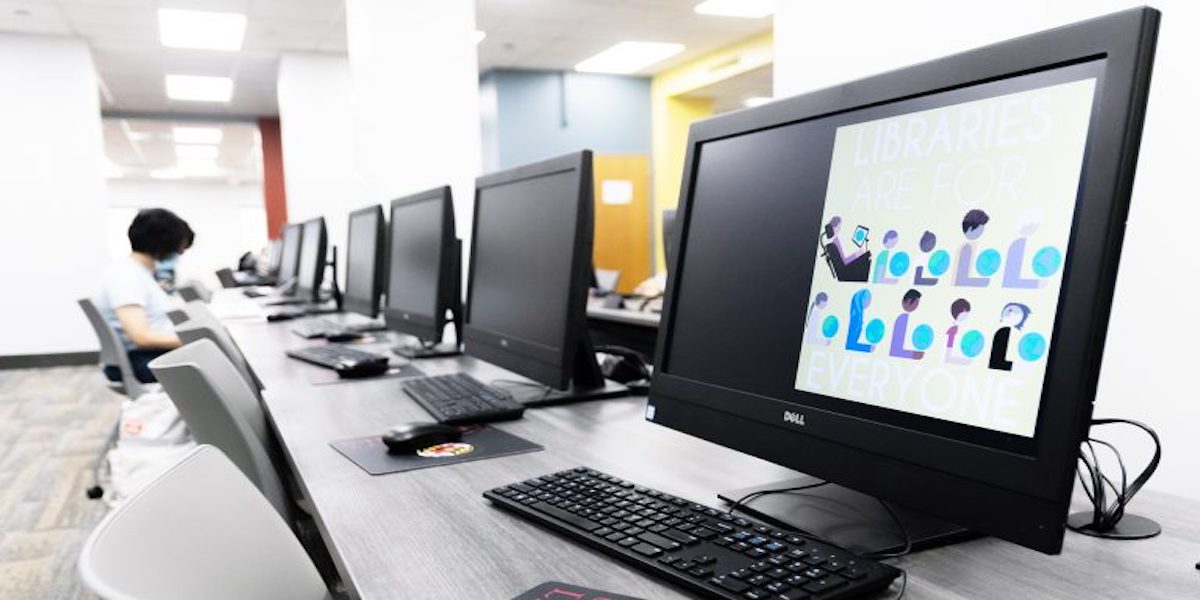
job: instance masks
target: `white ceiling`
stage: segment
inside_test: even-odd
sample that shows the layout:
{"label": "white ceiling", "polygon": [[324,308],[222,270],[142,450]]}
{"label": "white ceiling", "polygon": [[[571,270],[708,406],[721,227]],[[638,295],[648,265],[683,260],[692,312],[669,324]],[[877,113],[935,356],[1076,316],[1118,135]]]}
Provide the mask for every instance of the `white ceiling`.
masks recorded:
{"label": "white ceiling", "polygon": [[[292,51],[344,53],[347,48],[343,0],[0,0],[0,30],[76,36],[88,40],[102,85],[105,111],[251,116],[277,114],[276,77],[279,54]],[[582,60],[622,40],[674,42],[686,45],[686,51],[647,70],[645,74],[664,69],[770,28],[770,19],[744,19],[697,15],[692,8],[701,0],[477,0],[477,23],[488,35],[479,45],[479,68],[569,69]],[[166,48],[159,44],[156,11],[160,7],[240,12],[249,16],[243,49],[236,53]],[[162,76],[171,73],[233,77],[235,94],[228,105],[167,100]]]}
{"label": "white ceiling", "polygon": [[[249,122],[227,122],[223,123],[126,118],[104,118],[103,122],[105,154],[114,170],[106,176],[139,179],[179,178],[218,180],[231,183],[246,183],[259,182],[262,178],[261,139],[256,124]],[[203,172],[181,172],[176,169],[176,147],[173,132],[175,126],[215,128],[222,130],[222,141],[217,145],[219,154],[215,160],[215,169]]]}

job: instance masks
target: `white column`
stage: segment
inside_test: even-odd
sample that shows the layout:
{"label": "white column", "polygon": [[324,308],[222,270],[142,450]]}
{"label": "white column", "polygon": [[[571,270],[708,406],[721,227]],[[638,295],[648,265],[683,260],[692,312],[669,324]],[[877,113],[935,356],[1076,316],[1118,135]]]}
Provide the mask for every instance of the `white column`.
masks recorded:
{"label": "white column", "polygon": [[[1200,4],[1190,0],[1163,0],[1152,3],[1163,13],[1137,175],[1095,407],[1096,416],[1140,419],[1158,430],[1165,446],[1162,464],[1148,486],[1193,497],[1200,496],[1200,481],[1189,458],[1200,454],[1200,440],[1196,435],[1196,340],[1200,339],[1200,323],[1190,308],[1200,293],[1200,281],[1195,272],[1197,237],[1192,234],[1200,220],[1200,205],[1194,199],[1194,143],[1200,136],[1194,110],[1200,105],[1200,83],[1195,76],[1195,58],[1200,55]],[[1143,4],[1128,0],[1015,0],[991,4],[947,0],[808,2],[781,0],[774,20],[776,47],[774,82],[777,96],[793,95],[1052,27]],[[1139,434],[1111,427],[1094,432],[1119,444],[1132,468],[1140,469],[1149,455],[1149,446]]]}
{"label": "white column", "polygon": [[474,4],[473,0],[347,0],[347,23],[349,58],[356,97],[360,163],[373,191],[372,201],[382,202],[444,184],[453,185],[458,232],[466,244],[470,232],[474,181],[481,163],[480,121]]}
{"label": "white column", "polygon": [[344,275],[348,212],[379,201],[367,192],[356,162],[355,108],[353,88],[348,59],[343,55],[296,53],[281,57],[277,84],[288,217],[292,223],[319,216],[325,216],[331,244],[338,246],[340,275]]}
{"label": "white column", "polygon": [[0,356],[94,351],[99,345],[75,300],[92,294],[98,283],[98,275],[107,263],[102,138],[98,89],[92,60],[86,44],[77,39],[19,35],[0,35],[0,261]]}

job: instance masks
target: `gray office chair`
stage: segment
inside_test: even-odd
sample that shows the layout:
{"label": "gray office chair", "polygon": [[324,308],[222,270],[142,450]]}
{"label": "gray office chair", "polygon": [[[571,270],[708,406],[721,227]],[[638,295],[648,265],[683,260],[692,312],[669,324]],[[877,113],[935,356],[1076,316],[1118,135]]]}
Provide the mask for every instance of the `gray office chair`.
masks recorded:
{"label": "gray office chair", "polygon": [[149,366],[177,408],[197,443],[214,445],[222,451],[259,489],[284,519],[291,520],[290,501],[277,465],[283,464],[257,396],[242,375],[211,339],[200,339],[154,359]]}
{"label": "gray office chair", "polygon": [[202,283],[195,280],[191,280],[178,286],[177,292],[182,299],[188,302],[199,300],[207,303],[212,300],[212,292]]}
{"label": "gray office chair", "polygon": [[279,515],[229,459],[213,446],[201,445],[106,517],[90,534],[79,557],[78,568],[85,586],[105,600],[166,598],[189,600],[214,598],[302,600],[332,598],[312,561]]}
{"label": "gray office chair", "polygon": [[116,366],[120,372],[121,380],[116,388],[121,393],[131,398],[137,398],[145,391],[144,385],[137,380],[123,342],[118,334],[103,317],[91,299],[83,298],[77,301],[96,334],[100,345],[100,362],[102,366]]}
{"label": "gray office chair", "polygon": [[213,314],[203,302],[193,301],[186,304],[182,310],[187,314],[187,320],[176,327],[176,332],[184,345],[202,339],[211,339],[233,364],[249,384],[257,397],[261,398],[260,391],[264,388],[260,380],[224,325]]}

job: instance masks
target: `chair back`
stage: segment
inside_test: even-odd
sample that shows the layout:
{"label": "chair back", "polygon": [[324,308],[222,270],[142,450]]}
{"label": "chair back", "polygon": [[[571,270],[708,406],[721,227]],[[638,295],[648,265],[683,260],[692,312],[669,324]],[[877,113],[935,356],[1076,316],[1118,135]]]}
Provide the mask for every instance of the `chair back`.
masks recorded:
{"label": "chair back", "polygon": [[183,344],[187,344],[202,339],[211,339],[234,365],[251,387],[257,397],[261,397],[260,392],[264,387],[226,327],[219,321],[203,302],[195,301],[186,304],[183,309],[188,316],[187,320],[175,329]]}
{"label": "chair back", "polygon": [[283,464],[258,397],[240,373],[212,340],[200,339],[152,360],[149,366],[179,411],[196,442],[216,446],[252,481],[283,517],[290,518],[290,501],[276,464]]}
{"label": "chair back", "polygon": [[332,597],[304,548],[267,500],[220,450],[210,445],[201,445],[109,514],[97,526],[86,541],[77,564],[84,584],[100,597],[110,600],[157,598],[192,600],[212,598],[242,598],[319,600]]}
{"label": "chair back", "polygon": [[102,365],[116,366],[121,374],[122,393],[131,398],[136,398],[144,392],[144,384],[138,381],[134,373],[130,360],[120,336],[103,317],[93,301],[89,298],[82,298],[77,301],[96,334],[100,344],[100,361]]}

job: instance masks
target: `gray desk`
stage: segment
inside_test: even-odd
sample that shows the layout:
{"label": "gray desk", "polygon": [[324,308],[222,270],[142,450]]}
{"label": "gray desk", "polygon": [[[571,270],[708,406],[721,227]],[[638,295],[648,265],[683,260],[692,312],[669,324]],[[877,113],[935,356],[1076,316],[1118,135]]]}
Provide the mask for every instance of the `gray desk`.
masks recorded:
{"label": "gray desk", "polygon": [[[479,494],[487,488],[583,464],[706,504],[715,504],[715,489],[775,481],[796,474],[771,464],[643,421],[644,397],[529,410],[524,419],[498,426],[543,445],[545,451],[372,478],[327,445],[332,440],[379,433],[398,421],[428,420],[428,415],[401,392],[396,378],[310,386],[305,372],[317,368],[285,357],[282,350],[311,343],[289,333],[290,324],[235,324],[230,328],[266,386],[265,403],[299,479],[316,509],[316,519],[348,586],[361,598],[509,598],[545,580],[560,580],[645,598],[679,598],[680,591],[489,505]],[[1109,542],[1068,533],[1063,554],[1052,558],[991,538],[915,554],[894,562],[909,571],[908,598],[962,599],[1109,598],[1200,598],[1200,574],[1192,566],[1200,557],[1200,502],[1152,492],[1139,496],[1134,509],[1159,520],[1165,531],[1159,538],[1140,542]],[[468,357],[419,362],[420,368],[429,374],[466,370],[484,381],[514,375]]]}

